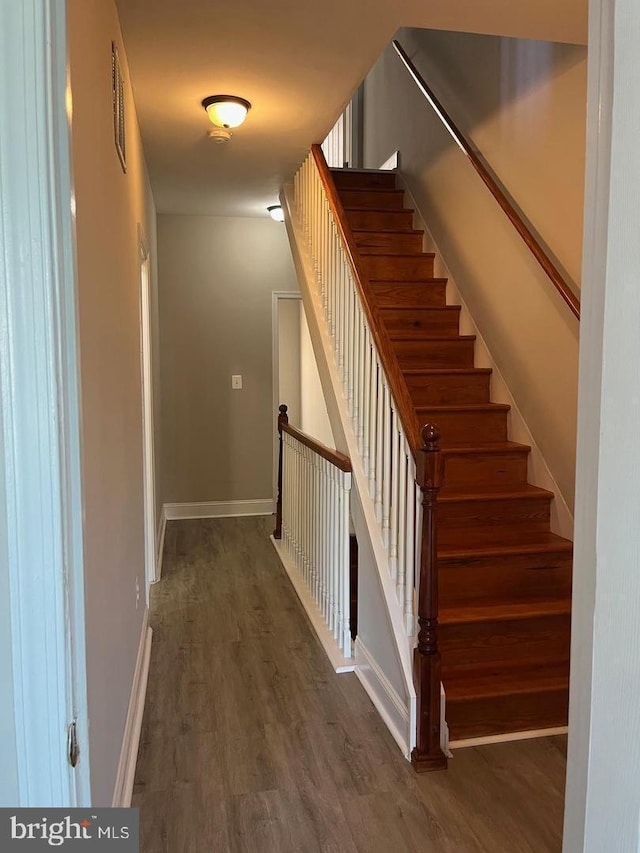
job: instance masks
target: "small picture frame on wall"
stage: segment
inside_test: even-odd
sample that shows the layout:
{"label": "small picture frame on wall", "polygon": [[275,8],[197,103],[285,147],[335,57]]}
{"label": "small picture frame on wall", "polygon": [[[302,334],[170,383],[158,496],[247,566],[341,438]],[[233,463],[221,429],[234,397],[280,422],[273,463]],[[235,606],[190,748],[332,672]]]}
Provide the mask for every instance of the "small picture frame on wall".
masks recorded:
{"label": "small picture frame on wall", "polygon": [[117,45],[113,41],[111,47],[112,71],[112,91],[113,103],[114,137],[116,150],[124,173],[126,173],[126,139],[124,93],[124,85],[119,58]]}

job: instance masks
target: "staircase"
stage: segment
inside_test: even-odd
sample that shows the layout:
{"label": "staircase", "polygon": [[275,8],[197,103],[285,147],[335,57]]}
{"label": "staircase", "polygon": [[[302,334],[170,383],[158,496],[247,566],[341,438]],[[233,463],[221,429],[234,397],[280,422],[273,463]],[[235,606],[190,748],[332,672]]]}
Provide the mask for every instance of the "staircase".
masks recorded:
{"label": "staircase", "polygon": [[508,441],[508,406],[490,401],[491,369],[474,367],[474,336],[459,334],[460,305],[446,305],[446,279],[434,277],[434,254],[422,252],[423,232],[413,229],[413,211],[404,207],[404,192],[396,187],[394,173],[331,170],[359,254],[355,261],[369,283],[370,297],[391,338],[393,351],[410,395],[418,428],[430,421],[440,428],[445,477],[438,498],[439,647],[442,658],[442,680],[446,694],[446,717],[452,741],[563,726],[567,721],[571,601],[572,543],[550,532],[550,509],[553,493],[527,483],[528,446]]}

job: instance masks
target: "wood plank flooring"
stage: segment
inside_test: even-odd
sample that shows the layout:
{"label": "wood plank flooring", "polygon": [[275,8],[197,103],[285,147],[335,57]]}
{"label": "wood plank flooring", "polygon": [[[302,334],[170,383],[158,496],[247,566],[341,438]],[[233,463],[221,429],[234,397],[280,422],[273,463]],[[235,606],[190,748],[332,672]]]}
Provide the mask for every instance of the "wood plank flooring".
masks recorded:
{"label": "wood plank flooring", "polygon": [[455,751],[449,771],[417,776],[403,757],[353,674],[334,675],[268,539],[274,520],[265,517],[168,522],[162,578],[152,589],[151,622],[154,632],[150,676],[132,805],[141,809],[141,853],[478,853],[543,853],[560,851],[565,767],[565,738],[548,738]]}

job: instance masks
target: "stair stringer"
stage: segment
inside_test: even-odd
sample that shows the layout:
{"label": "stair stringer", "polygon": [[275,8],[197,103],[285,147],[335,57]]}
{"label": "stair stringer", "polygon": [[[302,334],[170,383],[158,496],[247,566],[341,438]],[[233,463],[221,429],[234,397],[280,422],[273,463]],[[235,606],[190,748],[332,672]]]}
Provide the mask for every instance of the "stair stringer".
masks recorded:
{"label": "stair stringer", "polygon": [[293,186],[283,188],[280,198],[285,216],[285,222],[327,410],[336,448],[350,457],[353,471],[353,517],[361,552],[359,570],[361,590],[369,594],[359,596],[358,628],[359,634],[355,644],[355,673],[407,759],[415,745],[416,729],[416,695],[413,682],[412,661],[415,638],[406,635],[402,608],[398,601],[389,568],[389,561],[366,476],[334,357],[334,350],[325,321],[315,273],[310,259],[307,243],[294,211]]}

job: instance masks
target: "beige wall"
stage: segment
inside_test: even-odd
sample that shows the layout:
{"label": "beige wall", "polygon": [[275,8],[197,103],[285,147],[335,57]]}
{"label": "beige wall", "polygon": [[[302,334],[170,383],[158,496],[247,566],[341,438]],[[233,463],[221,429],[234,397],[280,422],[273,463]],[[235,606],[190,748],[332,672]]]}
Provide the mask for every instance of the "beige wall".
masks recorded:
{"label": "beige wall", "polygon": [[[140,277],[138,222],[142,227],[151,249],[155,244],[155,212],[146,172],[117,14],[113,0],[68,0],[70,69],[73,101],[72,146],[77,219],[78,296],[81,369],[87,659],[92,795],[93,805],[111,805],[143,617],[145,593],[143,536],[142,445],[139,305]],[[124,175],[114,147],[111,86],[111,40],[118,42],[125,79],[128,172]],[[141,593],[136,605],[136,582]]]}
{"label": "beige wall", "polygon": [[[391,48],[387,50],[369,75],[365,85],[365,167],[378,167],[396,148],[400,150],[402,174],[430,230],[568,505],[572,506],[574,492],[578,325],[485,187],[433,113]],[[574,46],[428,31],[404,31],[399,38],[454,119],[479,148],[557,258],[575,280],[579,280],[582,226],[586,76],[586,49]]]}
{"label": "beige wall", "polygon": [[300,302],[300,359],[301,413],[300,428],[304,431],[329,447],[335,447],[334,440],[311,338],[303,304]]}
{"label": "beige wall", "polygon": [[[272,495],[272,445],[274,422],[272,380],[272,291],[298,289],[284,226],[267,218],[248,218],[159,215],[158,220],[164,493],[165,502],[171,503],[269,499]],[[231,374],[243,375],[243,390],[231,390]]]}

